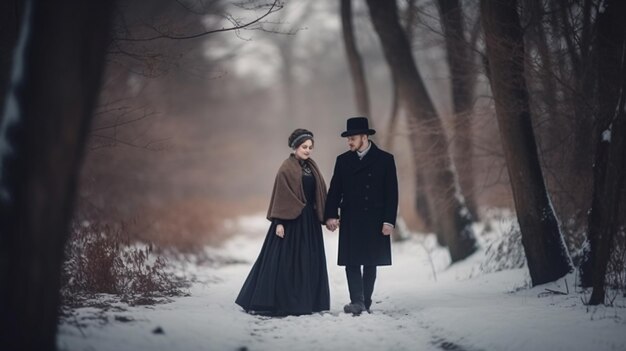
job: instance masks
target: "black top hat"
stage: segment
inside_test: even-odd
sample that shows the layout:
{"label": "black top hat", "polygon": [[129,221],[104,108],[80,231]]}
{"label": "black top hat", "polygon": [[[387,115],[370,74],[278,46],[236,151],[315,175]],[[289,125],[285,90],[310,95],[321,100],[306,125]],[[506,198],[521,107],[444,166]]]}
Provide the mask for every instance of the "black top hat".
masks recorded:
{"label": "black top hat", "polygon": [[377,132],[374,130],[369,128],[368,121],[367,117],[352,117],[347,120],[347,130],[341,134],[341,137],[345,137],[362,134],[371,135],[375,134]]}

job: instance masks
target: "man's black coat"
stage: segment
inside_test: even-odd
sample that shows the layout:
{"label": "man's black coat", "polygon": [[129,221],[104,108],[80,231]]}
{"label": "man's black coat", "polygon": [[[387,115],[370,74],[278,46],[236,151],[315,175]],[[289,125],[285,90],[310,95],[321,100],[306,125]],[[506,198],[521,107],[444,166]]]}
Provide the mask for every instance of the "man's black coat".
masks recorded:
{"label": "man's black coat", "polygon": [[395,161],[393,155],[380,149],[372,142],[371,147],[367,154],[360,160],[356,152],[350,151],[342,154],[337,157],[325,208],[325,219],[332,218],[340,218],[338,265],[391,265],[391,258],[390,237],[383,235],[381,230],[384,222],[395,225],[398,205],[398,188]]}

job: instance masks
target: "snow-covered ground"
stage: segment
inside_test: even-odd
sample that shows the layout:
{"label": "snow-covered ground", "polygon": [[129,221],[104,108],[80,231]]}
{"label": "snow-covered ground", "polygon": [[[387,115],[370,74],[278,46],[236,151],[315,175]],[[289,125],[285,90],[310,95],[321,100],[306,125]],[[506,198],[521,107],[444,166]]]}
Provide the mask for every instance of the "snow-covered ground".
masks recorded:
{"label": "snow-covered ground", "polygon": [[[186,274],[195,275],[197,280],[190,289],[190,296],[174,298],[172,303],[149,306],[131,307],[124,305],[105,311],[93,308],[80,309],[74,323],[64,323],[59,328],[58,347],[64,350],[376,350],[626,350],[626,300],[618,295],[612,307],[588,307],[583,304],[584,294],[575,287],[575,274],[570,275],[556,282],[529,289],[529,278],[526,268],[511,269],[487,274],[478,268],[486,257],[483,249],[464,262],[450,266],[447,251],[437,247],[433,236],[412,236],[409,240],[393,244],[393,266],[379,268],[371,313],[355,317],[342,313],[342,306],[349,300],[344,270],[336,265],[337,245],[336,233],[325,232],[325,236],[331,292],[331,312],[307,316],[272,318],[246,314],[233,302],[258,253],[268,225],[263,215],[240,218],[230,224],[240,233],[218,249],[206,249],[209,255],[245,262],[225,265],[188,265],[184,267]],[[507,230],[505,222],[481,238],[484,248],[490,239]],[[549,293],[547,289],[570,293],[560,294]],[[476,232],[485,232],[481,225],[476,225]]]}

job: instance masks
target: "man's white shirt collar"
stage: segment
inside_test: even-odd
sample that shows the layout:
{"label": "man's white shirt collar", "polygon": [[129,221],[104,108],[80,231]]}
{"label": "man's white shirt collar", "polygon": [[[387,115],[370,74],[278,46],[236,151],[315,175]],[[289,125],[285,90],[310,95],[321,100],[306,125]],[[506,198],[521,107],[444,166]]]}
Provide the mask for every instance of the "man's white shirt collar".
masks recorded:
{"label": "man's white shirt collar", "polygon": [[357,150],[357,154],[360,159],[362,159],[368,152],[371,148],[372,143],[370,142],[372,141],[368,141],[368,146],[365,150],[361,151]]}

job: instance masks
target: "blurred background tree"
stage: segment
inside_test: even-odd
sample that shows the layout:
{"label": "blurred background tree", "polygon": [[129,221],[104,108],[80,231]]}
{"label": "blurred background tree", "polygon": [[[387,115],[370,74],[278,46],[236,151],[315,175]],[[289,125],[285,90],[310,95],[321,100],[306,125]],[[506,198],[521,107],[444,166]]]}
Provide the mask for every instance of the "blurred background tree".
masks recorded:
{"label": "blurred background tree", "polygon": [[[205,0],[120,0],[112,12],[111,39],[105,42],[104,70],[99,97],[89,127],[77,191],[73,224],[115,227],[134,240],[192,253],[207,245],[217,245],[231,235],[226,220],[265,211],[276,169],[289,152],[285,139],[297,126],[312,130],[316,136],[315,158],[328,180],[335,157],[348,148],[340,136],[347,118],[369,111],[371,123],[378,131],[373,141],[395,153],[400,185],[400,214],[411,231],[439,234],[440,243],[449,245],[453,261],[472,254],[473,234],[466,237],[468,245],[453,244],[473,220],[481,219],[490,208],[518,209],[508,172],[520,166],[501,145],[531,130],[535,140],[525,151],[535,149],[540,178],[555,221],[575,268],[587,257],[602,277],[603,261],[608,260],[605,277],[587,278],[585,285],[607,284],[624,289],[624,197],[623,172],[619,162],[623,147],[603,145],[608,128],[623,128],[623,108],[623,66],[618,61],[624,30],[613,19],[625,15],[623,6],[605,0],[531,1],[506,2],[519,17],[519,35],[515,40],[524,45],[521,71],[527,96],[524,118],[531,120],[524,128],[513,128],[501,135],[503,112],[495,110],[493,82],[501,78],[493,69],[495,56],[487,51],[486,32],[494,43],[510,40],[500,28],[487,31],[481,24],[486,22],[478,0],[321,1]],[[4,107],[2,123],[7,124],[6,101],[15,50],[25,1],[7,1],[0,5],[0,102]],[[367,91],[368,106],[355,103],[355,87],[342,34],[356,44],[362,67],[361,89]],[[584,254],[583,247],[601,247],[602,262]],[[405,61],[399,66],[396,40],[400,37]],[[593,237],[592,227],[612,233]],[[390,17],[393,21],[393,34],[384,28]],[[592,215],[615,213],[605,218],[588,216],[593,203]],[[607,204],[601,194],[615,194]]]}

